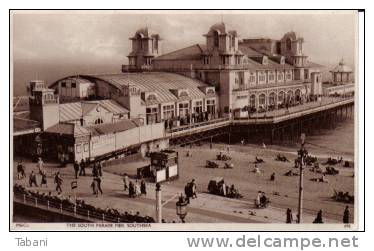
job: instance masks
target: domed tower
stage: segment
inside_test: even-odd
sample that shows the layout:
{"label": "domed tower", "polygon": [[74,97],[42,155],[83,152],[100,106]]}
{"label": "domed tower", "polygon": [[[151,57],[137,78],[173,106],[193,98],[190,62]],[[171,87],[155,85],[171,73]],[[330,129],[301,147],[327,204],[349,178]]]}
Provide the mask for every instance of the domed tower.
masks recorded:
{"label": "domed tower", "polygon": [[219,108],[222,113],[231,114],[233,103],[232,93],[238,83],[244,83],[244,71],[239,66],[243,61],[243,53],[239,50],[238,41],[238,33],[234,30],[229,30],[225,23],[221,22],[213,25],[205,35],[206,39],[206,49],[202,54],[203,60],[203,64],[209,67],[210,71],[205,73],[206,78],[210,84],[216,86],[219,91]]}
{"label": "domed tower", "polygon": [[345,64],[344,60],[342,58],[341,60],[337,66],[333,69],[330,71],[332,75],[332,79],[334,84],[338,84],[338,85],[342,84],[346,84],[351,82],[352,80],[351,76],[353,72],[351,68]]}
{"label": "domed tower", "polygon": [[294,80],[300,80],[309,79],[309,73],[307,68],[306,70],[307,62],[307,56],[303,54],[303,47],[304,39],[301,37],[297,37],[295,32],[292,31],[285,34],[280,41],[280,47],[281,55],[285,56],[286,62],[294,66],[295,66],[294,75]]}
{"label": "domed tower", "polygon": [[303,67],[307,64],[306,63],[307,56],[303,54],[303,47],[304,39],[301,37],[297,37],[295,32],[289,32],[285,34],[281,40],[281,54],[285,56],[288,63],[293,65],[297,67]]}
{"label": "domed tower", "polygon": [[128,69],[123,69],[123,71],[133,70],[137,71],[151,69],[152,65],[153,58],[157,57],[157,56],[161,55],[161,37],[157,33],[152,33],[148,27],[138,29],[133,37],[129,38],[132,40],[132,49],[131,53],[127,56],[129,60],[129,65]]}
{"label": "domed tower", "polygon": [[43,131],[44,130],[58,123],[59,123],[59,101],[58,97],[55,97],[54,93],[54,89],[50,89],[46,87],[45,82],[40,80],[36,80],[29,83],[30,95],[29,99],[30,115],[30,119],[38,121],[42,124]]}
{"label": "domed tower", "polygon": [[206,50],[203,55],[205,64],[216,65],[233,65],[240,64],[243,54],[239,51],[238,44],[238,36],[236,30],[228,30],[226,24],[222,22],[215,24],[211,26],[208,33],[204,35],[206,38]]}

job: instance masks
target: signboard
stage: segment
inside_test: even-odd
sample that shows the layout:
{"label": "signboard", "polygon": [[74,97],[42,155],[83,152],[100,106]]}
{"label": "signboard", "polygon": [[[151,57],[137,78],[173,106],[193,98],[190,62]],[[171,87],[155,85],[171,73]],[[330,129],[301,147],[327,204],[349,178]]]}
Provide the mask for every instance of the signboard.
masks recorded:
{"label": "signboard", "polygon": [[169,178],[173,177],[178,175],[178,166],[176,165],[175,165],[168,167],[169,171],[168,169],[169,173]]}
{"label": "signboard", "polygon": [[163,169],[156,171],[156,183],[161,182],[166,180],[166,169]]}
{"label": "signboard", "polygon": [[71,188],[72,190],[77,189],[78,183],[77,185],[77,181],[72,181],[71,184]]}

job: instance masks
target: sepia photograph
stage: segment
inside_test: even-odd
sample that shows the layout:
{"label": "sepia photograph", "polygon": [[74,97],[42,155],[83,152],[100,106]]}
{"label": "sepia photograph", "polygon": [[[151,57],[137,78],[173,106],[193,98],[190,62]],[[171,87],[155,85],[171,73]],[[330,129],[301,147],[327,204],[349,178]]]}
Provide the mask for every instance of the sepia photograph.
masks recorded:
{"label": "sepia photograph", "polygon": [[282,231],[352,231],[358,228],[358,182],[358,156],[358,124],[357,107],[359,83],[357,79],[358,65],[358,11],[304,10],[203,10],[12,10],[10,14],[10,98],[11,102],[10,121],[10,229],[14,231],[52,230],[71,231]]}

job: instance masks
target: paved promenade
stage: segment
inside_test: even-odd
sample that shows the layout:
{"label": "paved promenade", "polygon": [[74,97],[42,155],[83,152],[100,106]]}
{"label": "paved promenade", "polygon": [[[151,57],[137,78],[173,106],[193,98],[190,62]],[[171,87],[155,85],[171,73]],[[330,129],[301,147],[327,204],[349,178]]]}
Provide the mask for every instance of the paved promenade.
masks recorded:
{"label": "paved promenade", "polygon": [[[286,214],[284,209],[272,207],[264,209],[255,209],[253,203],[246,201],[226,198],[205,193],[199,193],[197,199],[192,199],[188,207],[188,214],[185,220],[190,223],[273,223],[284,223]],[[151,183],[147,183],[147,195],[136,198],[129,198],[126,192],[123,191],[123,184],[121,176],[103,171],[102,186],[104,194],[97,197],[93,195],[90,186],[92,180],[91,169],[86,169],[87,177],[78,177],[78,187],[77,198],[83,199],[88,203],[100,208],[104,209],[108,207],[115,208],[120,211],[125,212],[125,211],[135,213],[139,211],[141,215],[146,215],[155,217],[155,185]],[[29,188],[27,183],[29,178],[18,180],[14,172],[14,182],[21,184],[30,189],[48,193],[50,191],[54,191],[53,176],[55,172],[60,171],[64,180],[63,187],[63,196],[73,196],[70,184],[74,179],[72,164],[62,169],[56,164],[46,163],[45,167],[47,171],[48,181],[48,188]],[[175,212],[176,198],[166,204],[163,209],[163,218],[168,222],[180,222]],[[164,183],[162,186],[162,196],[164,202],[175,195],[184,192],[179,188],[177,188],[170,184]],[[36,163],[26,162],[26,173],[29,174],[32,170],[37,171]],[[304,214],[303,219],[307,222],[313,222],[315,215]],[[325,222],[333,223],[337,221],[325,219]],[[37,175],[38,184],[41,176]]]}

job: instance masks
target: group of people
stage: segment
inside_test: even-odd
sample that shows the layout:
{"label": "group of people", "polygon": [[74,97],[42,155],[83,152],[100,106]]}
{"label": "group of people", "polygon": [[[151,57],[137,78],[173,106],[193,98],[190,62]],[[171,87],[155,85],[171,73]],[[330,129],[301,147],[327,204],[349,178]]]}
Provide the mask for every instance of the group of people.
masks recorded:
{"label": "group of people", "polygon": [[192,123],[199,123],[207,121],[210,119],[210,114],[207,112],[202,112],[198,113],[194,113],[190,114],[191,113],[186,114],[186,116],[182,117],[179,116],[175,118],[168,119],[164,121],[165,129],[171,129],[174,127],[174,123],[175,121],[179,121],[180,123],[180,125],[188,125]]}
{"label": "group of people", "polygon": [[191,182],[187,183],[185,186],[184,190],[186,197],[186,199],[188,203],[190,202],[190,198],[194,199],[197,198],[197,186],[195,180],[196,179],[192,179]]}
{"label": "group of people", "polygon": [[125,192],[128,191],[128,194],[130,198],[134,198],[142,195],[146,195],[147,193],[146,183],[144,179],[141,179],[140,185],[139,186],[138,179],[135,180],[135,182],[131,181],[126,173],[125,172],[123,179],[124,186],[124,190]]}
{"label": "group of people", "polygon": [[[33,172],[35,171],[33,169],[29,175],[29,182],[28,182],[30,187],[34,187],[32,186],[38,187],[37,176],[37,174],[41,176],[40,182],[39,186],[42,187],[44,184],[46,188],[47,186],[47,174],[44,168],[44,164],[41,158],[39,156],[37,164],[37,172]],[[17,167],[17,178],[20,179],[26,178],[26,174],[25,167],[22,163],[23,162],[18,162]]]}
{"label": "group of people", "polygon": [[[349,208],[350,207],[346,206],[343,214],[343,218],[342,220],[344,224],[349,224],[350,220],[350,213]],[[294,219],[293,217],[292,210],[289,208],[287,208],[286,215],[286,222],[287,224],[291,224],[292,223]],[[313,222],[315,224],[322,224],[324,223],[322,215],[322,210],[319,210],[316,217]],[[299,218],[298,214],[297,217],[296,221],[298,222],[298,216]]]}
{"label": "group of people", "polygon": [[106,209],[101,209],[88,204],[82,199],[74,200],[71,196],[67,197],[60,195],[53,195],[51,191],[47,193],[43,193],[31,191],[26,189],[22,185],[15,184],[13,190],[14,193],[18,195],[23,195],[38,199],[38,204],[43,205],[41,204],[57,205],[62,207],[70,212],[74,210],[78,214],[86,217],[89,210],[91,219],[97,217],[98,220],[103,220],[103,214],[106,221],[118,223],[118,222],[133,223],[152,223],[156,221],[150,216],[141,216],[139,211],[135,213],[129,212],[120,213],[117,209],[107,207]]}
{"label": "group of people", "polygon": [[[78,161],[75,161],[73,166],[75,174],[75,179],[78,179],[78,175],[81,176],[86,176],[86,168],[90,166],[91,164],[89,160],[90,159],[82,159],[78,164]],[[93,163],[92,171],[92,175],[95,176],[102,176],[102,165],[100,161],[96,166],[96,163]]]}

